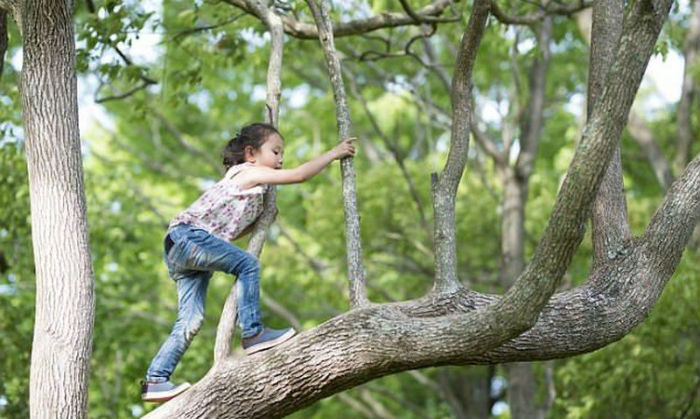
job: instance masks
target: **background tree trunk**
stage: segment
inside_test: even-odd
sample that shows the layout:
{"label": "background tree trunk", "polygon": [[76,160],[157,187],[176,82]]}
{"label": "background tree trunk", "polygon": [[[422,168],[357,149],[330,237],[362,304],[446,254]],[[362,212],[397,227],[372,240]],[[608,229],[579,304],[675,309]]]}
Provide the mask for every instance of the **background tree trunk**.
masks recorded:
{"label": "background tree trunk", "polygon": [[26,146],[30,191],[32,234],[36,272],[36,312],[32,350],[30,388],[30,415],[34,418],[83,418],[87,416],[87,394],[94,313],[93,274],[88,243],[88,234],[79,132],[75,63],[75,46],[73,24],[73,4],[69,1],[28,1],[22,3],[23,63],[21,88],[26,136]]}

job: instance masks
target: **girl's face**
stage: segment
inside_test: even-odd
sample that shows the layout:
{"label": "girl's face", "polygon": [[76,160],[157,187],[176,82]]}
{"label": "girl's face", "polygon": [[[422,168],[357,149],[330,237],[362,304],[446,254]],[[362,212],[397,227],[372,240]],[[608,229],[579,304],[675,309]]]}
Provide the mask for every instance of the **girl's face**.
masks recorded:
{"label": "girl's face", "polygon": [[284,144],[282,138],[276,134],[269,135],[260,148],[251,152],[247,161],[251,162],[256,165],[266,166],[275,169],[281,169],[283,164]]}

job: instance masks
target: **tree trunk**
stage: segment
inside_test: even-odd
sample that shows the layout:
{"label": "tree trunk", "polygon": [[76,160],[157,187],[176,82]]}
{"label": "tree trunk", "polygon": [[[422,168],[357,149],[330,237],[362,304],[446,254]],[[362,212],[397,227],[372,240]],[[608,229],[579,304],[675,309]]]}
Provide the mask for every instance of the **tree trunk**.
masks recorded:
{"label": "tree trunk", "polygon": [[[619,145],[617,145],[608,166],[593,207],[592,224],[592,234],[594,258],[594,265],[606,262],[615,258],[626,240],[630,237],[627,216],[626,200],[623,191],[621,158]],[[595,0],[593,8],[590,47],[590,56],[587,109],[587,116],[589,120],[597,103],[602,94],[605,81],[610,67],[616,54],[622,29],[623,15],[623,3],[618,0]]]}
{"label": "tree trunk", "polygon": [[[348,269],[350,307],[356,307],[369,304],[366,287],[366,275],[362,255],[362,249],[360,231],[360,217],[358,207],[356,187],[356,177],[352,157],[346,157],[340,161],[342,181],[342,192],[345,218],[346,258]],[[352,126],[342,74],[341,65],[335,46],[332,23],[329,14],[329,6],[327,0],[321,0],[319,5],[316,5],[315,0],[307,0],[307,4],[312,11],[318,30],[319,38],[325,57],[334,96],[336,119],[340,140],[340,142],[352,137]]]}
{"label": "tree trunk", "polygon": [[36,312],[32,350],[30,386],[30,414],[32,418],[84,418],[87,414],[87,394],[94,314],[93,275],[88,243],[88,232],[79,134],[72,1],[45,1],[23,2],[21,11],[23,27],[23,63],[21,89],[25,125],[31,210],[32,235],[36,272]]}

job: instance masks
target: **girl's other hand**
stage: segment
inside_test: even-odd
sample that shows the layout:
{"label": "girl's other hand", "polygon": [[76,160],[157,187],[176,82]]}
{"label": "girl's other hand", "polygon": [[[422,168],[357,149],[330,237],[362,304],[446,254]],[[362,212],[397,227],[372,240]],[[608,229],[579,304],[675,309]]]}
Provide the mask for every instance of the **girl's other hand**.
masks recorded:
{"label": "girl's other hand", "polygon": [[355,145],[352,143],[358,139],[355,137],[349,137],[332,149],[336,159],[342,159],[348,157],[353,157],[355,154]]}

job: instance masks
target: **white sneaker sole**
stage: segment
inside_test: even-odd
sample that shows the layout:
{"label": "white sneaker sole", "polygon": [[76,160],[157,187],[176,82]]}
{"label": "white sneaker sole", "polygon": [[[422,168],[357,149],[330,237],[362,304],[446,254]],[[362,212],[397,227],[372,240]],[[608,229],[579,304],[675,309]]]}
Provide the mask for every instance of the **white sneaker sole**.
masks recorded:
{"label": "white sneaker sole", "polygon": [[142,400],[146,402],[164,402],[169,400],[177,396],[185,391],[192,386],[188,383],[183,383],[171,390],[166,392],[155,392],[142,394]]}
{"label": "white sneaker sole", "polygon": [[255,353],[278,345],[286,341],[292,337],[296,334],[296,330],[290,328],[287,332],[275,339],[258,344],[245,349],[244,348],[245,355],[250,355]]}

